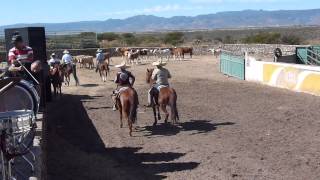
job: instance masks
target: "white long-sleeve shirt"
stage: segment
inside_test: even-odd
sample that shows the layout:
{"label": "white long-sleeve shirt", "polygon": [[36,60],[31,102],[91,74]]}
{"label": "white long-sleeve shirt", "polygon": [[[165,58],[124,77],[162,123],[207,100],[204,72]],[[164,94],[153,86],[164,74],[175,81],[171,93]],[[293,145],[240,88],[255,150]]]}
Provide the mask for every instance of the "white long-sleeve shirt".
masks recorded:
{"label": "white long-sleeve shirt", "polygon": [[65,54],[64,56],[63,54],[62,61],[64,64],[71,64],[73,61],[73,57],[69,54]]}

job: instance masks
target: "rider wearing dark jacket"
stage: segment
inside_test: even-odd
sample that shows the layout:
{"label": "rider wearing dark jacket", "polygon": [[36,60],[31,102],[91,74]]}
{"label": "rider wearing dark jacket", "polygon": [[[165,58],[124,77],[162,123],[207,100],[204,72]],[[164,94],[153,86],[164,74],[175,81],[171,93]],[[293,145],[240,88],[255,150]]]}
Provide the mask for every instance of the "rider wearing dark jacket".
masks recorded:
{"label": "rider wearing dark jacket", "polygon": [[122,88],[129,87],[133,87],[133,86],[135,82],[135,76],[131,73],[132,72],[125,70],[131,66],[126,65],[126,63],[123,63],[119,65],[114,66],[121,69],[120,70],[119,72],[118,72],[114,81],[117,85],[117,87],[115,91],[113,92],[114,102],[113,110],[117,110],[116,107],[116,101],[118,97],[119,99],[119,95],[120,93]]}

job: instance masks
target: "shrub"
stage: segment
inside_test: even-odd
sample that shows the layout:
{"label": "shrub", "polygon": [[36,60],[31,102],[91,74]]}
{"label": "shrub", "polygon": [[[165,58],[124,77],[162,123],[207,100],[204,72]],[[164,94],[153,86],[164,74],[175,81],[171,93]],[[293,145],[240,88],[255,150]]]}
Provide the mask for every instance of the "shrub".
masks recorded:
{"label": "shrub", "polygon": [[302,44],[302,41],[300,37],[293,35],[284,35],[281,39],[282,43],[284,44],[293,45],[297,45]]}
{"label": "shrub", "polygon": [[169,44],[175,46],[176,46],[183,43],[184,41],[184,34],[181,32],[170,32],[172,33],[167,33],[164,38],[163,41],[165,44]]}
{"label": "shrub", "polygon": [[98,40],[100,41],[105,40],[112,41],[120,39],[120,36],[118,34],[110,32],[106,32],[108,33],[104,33],[98,34]]}

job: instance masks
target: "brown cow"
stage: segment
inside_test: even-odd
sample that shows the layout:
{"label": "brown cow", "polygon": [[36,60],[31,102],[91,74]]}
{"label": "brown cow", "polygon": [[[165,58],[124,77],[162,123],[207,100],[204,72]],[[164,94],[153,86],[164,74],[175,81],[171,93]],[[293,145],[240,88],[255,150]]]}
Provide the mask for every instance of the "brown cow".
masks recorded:
{"label": "brown cow", "polygon": [[190,58],[192,58],[193,54],[193,48],[191,47],[186,47],[182,48],[183,51],[182,55],[184,60],[184,55],[186,54],[190,54]]}
{"label": "brown cow", "polygon": [[128,48],[116,48],[116,50],[115,50],[117,54],[119,54],[122,58],[127,57],[126,52],[130,51],[130,49]]}
{"label": "brown cow", "polygon": [[172,50],[173,56],[174,54],[174,59],[177,60],[178,59],[182,60],[184,57],[183,51],[184,53],[183,48],[173,48]]}

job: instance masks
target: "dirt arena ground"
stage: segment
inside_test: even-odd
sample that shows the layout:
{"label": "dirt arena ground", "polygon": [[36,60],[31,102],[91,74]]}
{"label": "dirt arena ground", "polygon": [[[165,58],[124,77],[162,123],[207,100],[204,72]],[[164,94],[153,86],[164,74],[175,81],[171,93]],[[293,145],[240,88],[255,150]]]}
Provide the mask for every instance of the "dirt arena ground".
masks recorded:
{"label": "dirt arena ground", "polygon": [[[152,127],[153,114],[149,109],[139,108],[137,130],[133,133],[134,137],[128,137],[128,128],[119,129],[119,114],[111,110],[112,104],[110,95],[115,86],[112,82],[102,83],[97,75],[91,70],[79,70],[80,87],[64,87],[64,96],[48,106],[46,144],[44,148],[46,152],[47,167],[46,171],[48,180],[76,180],[135,179],[139,180],[164,179],[184,180],[188,179],[241,180],[317,180],[320,176],[320,98],[313,96],[241,81],[221,75],[218,70],[218,61],[211,57],[197,57],[191,60],[169,63],[167,67],[173,73],[172,85],[178,92],[178,107],[181,118],[179,126],[165,126],[162,120],[156,128]],[[136,88],[138,92],[141,106],[146,103],[148,85],[145,84],[145,71],[151,65],[141,65],[130,68],[137,78]],[[112,66],[112,73],[108,80],[114,79],[115,70]],[[114,59],[113,64],[118,63],[122,59]]]}

